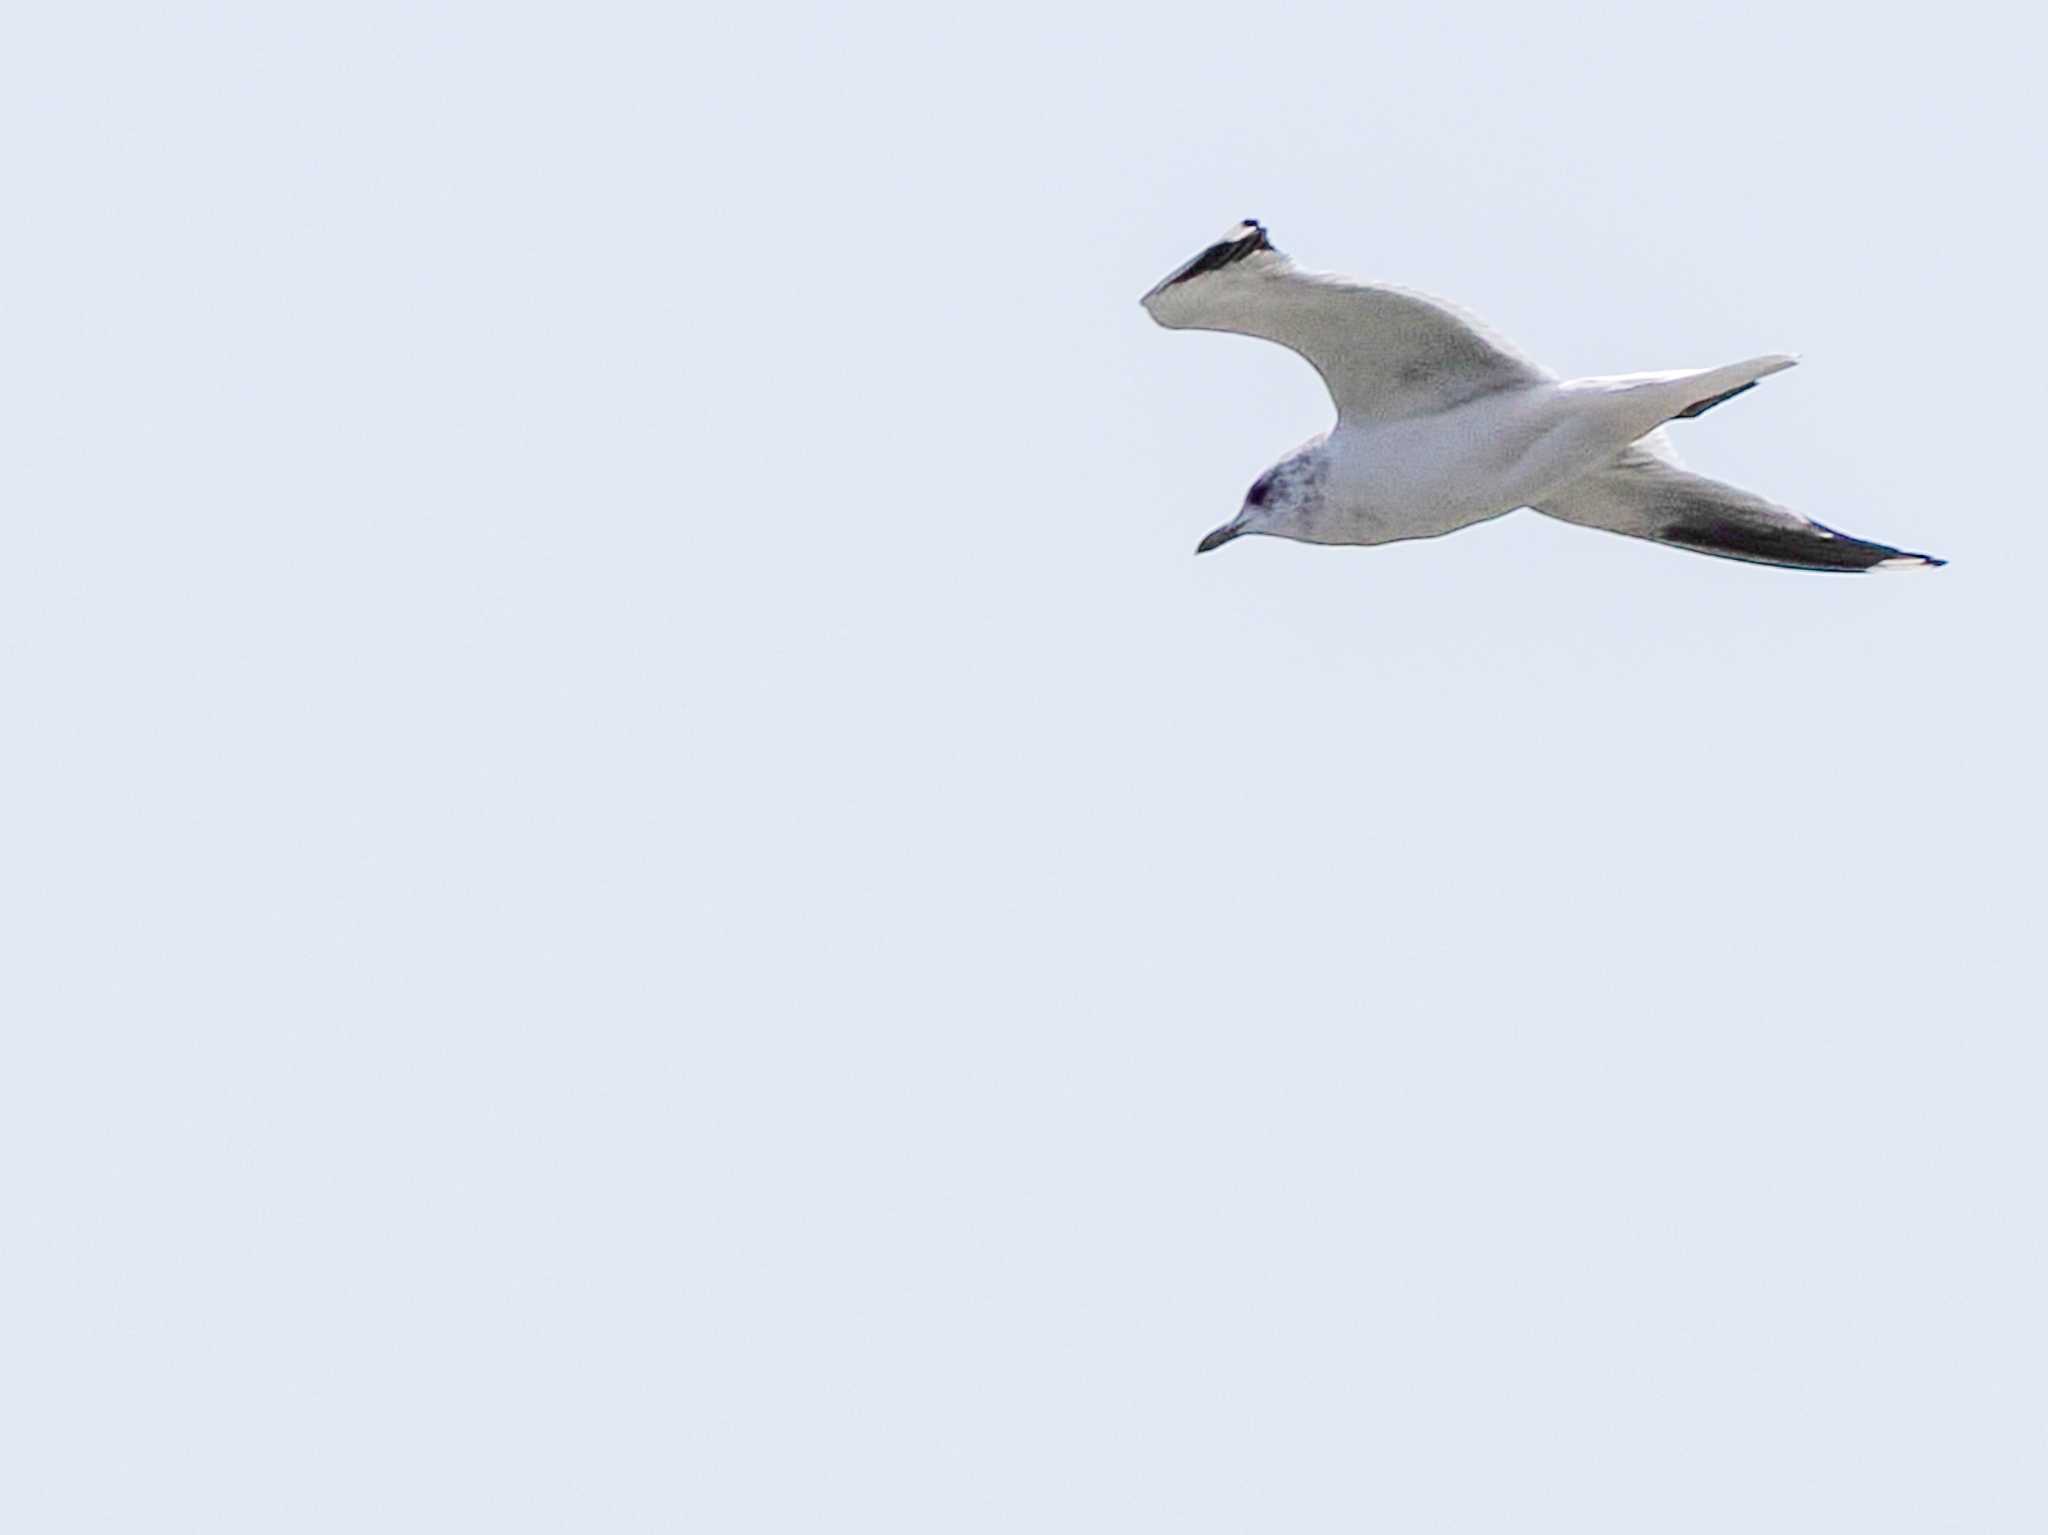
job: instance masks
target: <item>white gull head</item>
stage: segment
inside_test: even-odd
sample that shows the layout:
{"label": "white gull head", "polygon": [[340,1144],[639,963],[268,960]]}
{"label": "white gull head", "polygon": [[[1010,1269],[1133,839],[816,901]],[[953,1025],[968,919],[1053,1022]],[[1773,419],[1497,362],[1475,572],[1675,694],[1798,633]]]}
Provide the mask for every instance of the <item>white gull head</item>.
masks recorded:
{"label": "white gull head", "polygon": [[1325,490],[1329,477],[1328,433],[1307,442],[1262,474],[1249,488],[1237,517],[1203,537],[1195,552],[1206,553],[1246,534],[1263,534],[1311,542],[1330,542]]}

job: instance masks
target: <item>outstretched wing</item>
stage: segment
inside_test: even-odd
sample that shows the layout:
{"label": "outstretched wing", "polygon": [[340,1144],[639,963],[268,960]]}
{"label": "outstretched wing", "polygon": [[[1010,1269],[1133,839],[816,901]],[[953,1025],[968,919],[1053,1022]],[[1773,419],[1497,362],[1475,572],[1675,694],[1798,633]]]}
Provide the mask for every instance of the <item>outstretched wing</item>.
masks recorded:
{"label": "outstretched wing", "polygon": [[1558,519],[1720,557],[1806,570],[1846,572],[1941,565],[1943,560],[1844,535],[1739,488],[1685,471],[1638,445],[1630,447],[1605,466],[1546,496],[1534,509]]}
{"label": "outstretched wing", "polygon": [[1247,219],[1157,285],[1141,302],[1161,326],[1234,332],[1267,339],[1292,349],[1318,368],[1344,419],[1388,419],[1434,413],[1493,392],[1546,381],[1550,376],[1469,318],[1435,299],[1400,289],[1303,271],[1270,244],[1262,225]]}

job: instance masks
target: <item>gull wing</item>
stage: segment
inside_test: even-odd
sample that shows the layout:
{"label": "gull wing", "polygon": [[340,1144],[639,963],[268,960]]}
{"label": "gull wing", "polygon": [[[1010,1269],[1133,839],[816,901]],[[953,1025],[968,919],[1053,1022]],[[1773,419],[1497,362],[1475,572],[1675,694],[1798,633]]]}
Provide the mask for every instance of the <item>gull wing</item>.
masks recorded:
{"label": "gull wing", "polygon": [[1720,557],[1805,570],[1847,572],[1942,565],[1942,560],[1845,535],[1741,489],[1685,470],[1638,445],[1625,450],[1607,465],[1547,495],[1534,509],[1554,518]]}
{"label": "gull wing", "polygon": [[1391,419],[1439,412],[1494,392],[1547,381],[1552,377],[1467,316],[1424,294],[1302,270],[1272,246],[1258,221],[1247,219],[1165,279],[1142,299],[1143,306],[1162,327],[1234,332],[1270,340],[1301,354],[1321,373],[1343,420]]}

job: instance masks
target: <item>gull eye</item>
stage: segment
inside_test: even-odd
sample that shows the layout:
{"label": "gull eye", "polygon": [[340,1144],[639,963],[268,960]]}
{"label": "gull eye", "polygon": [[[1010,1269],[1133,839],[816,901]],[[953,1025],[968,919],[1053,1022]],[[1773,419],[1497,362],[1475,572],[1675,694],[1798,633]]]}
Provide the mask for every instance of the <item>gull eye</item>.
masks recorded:
{"label": "gull eye", "polygon": [[1247,503],[1254,506],[1263,506],[1272,486],[1272,477],[1268,475],[1260,478],[1250,489],[1246,497]]}

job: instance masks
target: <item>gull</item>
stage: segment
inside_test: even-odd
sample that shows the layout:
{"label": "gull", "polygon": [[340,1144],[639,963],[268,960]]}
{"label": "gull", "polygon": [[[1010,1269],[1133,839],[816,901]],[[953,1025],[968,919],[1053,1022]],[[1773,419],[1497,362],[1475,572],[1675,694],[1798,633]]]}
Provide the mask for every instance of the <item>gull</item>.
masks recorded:
{"label": "gull", "polygon": [[1246,219],[1160,282],[1141,303],[1166,328],[1226,331],[1271,340],[1298,353],[1319,371],[1338,409],[1337,425],[1280,460],[1252,483],[1238,516],[1199,541],[1198,554],[1253,533],[1324,544],[1369,545],[1437,536],[1526,507],[1561,520],[1719,557],[1805,570],[1840,572],[1937,566],[1945,561],[1842,534],[1749,492],[1681,469],[1663,424],[1702,415],[1797,361],[1775,353],[1720,367],[1560,380],[1445,303],[1416,292],[1303,270],[1271,244],[1259,221]]}

